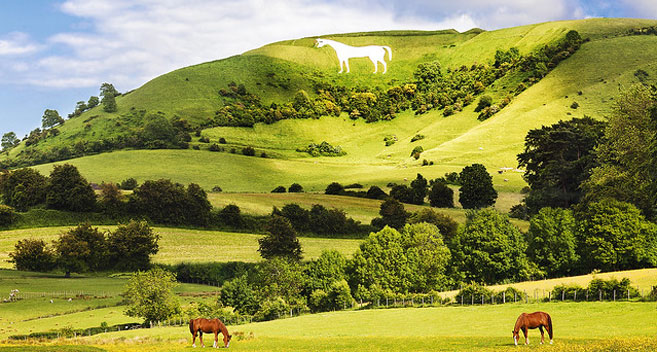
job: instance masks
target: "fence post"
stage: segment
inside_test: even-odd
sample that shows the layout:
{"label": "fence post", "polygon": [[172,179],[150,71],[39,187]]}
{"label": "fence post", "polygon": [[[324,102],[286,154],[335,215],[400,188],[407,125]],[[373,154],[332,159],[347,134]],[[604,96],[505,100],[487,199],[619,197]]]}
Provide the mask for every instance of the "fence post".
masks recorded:
{"label": "fence post", "polygon": [[525,303],[530,303],[528,302],[529,296],[527,294],[526,290],[524,290],[525,296]]}
{"label": "fence post", "polygon": [[565,290],[562,290],[562,301],[564,301],[565,295]]}
{"label": "fence post", "polygon": [[602,301],[602,292],[603,291],[599,290],[599,301]]}
{"label": "fence post", "polygon": [[550,303],[551,301],[551,291],[548,291],[548,299]]}
{"label": "fence post", "polygon": [[505,296],[505,291],[503,291],[503,303],[506,303]]}
{"label": "fence post", "polygon": [[483,306],[484,302],[484,296],[482,293],[481,299],[481,303]]}
{"label": "fence post", "polygon": [[577,294],[577,290],[575,290],[574,293],[574,301],[577,301],[577,297],[576,299]]}
{"label": "fence post", "polygon": [[627,293],[628,301],[630,300],[630,291],[628,287]]}
{"label": "fence post", "polygon": [[517,299],[517,294],[514,290],[514,303],[516,303]]}
{"label": "fence post", "polygon": [[388,307],[388,298],[386,295],[386,307]]}
{"label": "fence post", "polygon": [[471,296],[471,305],[474,305],[474,298],[472,293]]}

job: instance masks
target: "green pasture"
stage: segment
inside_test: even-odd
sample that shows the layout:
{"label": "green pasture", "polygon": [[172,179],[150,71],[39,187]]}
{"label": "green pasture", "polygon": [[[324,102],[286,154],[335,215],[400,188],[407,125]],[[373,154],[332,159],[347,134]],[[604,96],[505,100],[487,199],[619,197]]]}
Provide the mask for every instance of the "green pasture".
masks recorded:
{"label": "green pasture", "polygon": [[[576,351],[601,350],[618,351],[610,348],[635,348],[631,351],[649,351],[657,345],[654,335],[657,331],[657,318],[654,314],[656,303],[589,302],[578,303],[509,304],[496,306],[415,308],[333,312],[309,315],[266,322],[227,327],[236,339],[231,343],[231,349],[242,351],[322,351],[326,350],[371,351],[402,350],[436,351],[516,350],[521,349],[560,351]],[[187,326],[117,332],[82,338],[82,343],[96,346],[111,351],[161,350],[166,351],[186,350],[191,347],[191,339]],[[540,311],[551,313],[554,329],[554,345],[538,346],[540,333],[536,330],[529,331],[530,346],[514,347],[511,334],[516,318],[522,312]],[[210,339],[205,335],[206,346]]]}
{"label": "green pasture", "polygon": [[[172,264],[183,262],[225,262],[232,261],[253,262],[262,260],[257,251],[259,246],[257,241],[262,235],[213,231],[155,227],[154,231],[161,236],[159,243],[159,252],[152,258],[155,263]],[[50,227],[46,228],[26,229],[0,231],[0,268],[10,268],[14,265],[8,262],[10,252],[14,250],[14,246],[17,241],[26,238],[33,238],[42,239],[47,242],[56,239],[62,232],[66,231],[71,227]],[[301,236],[300,241],[302,246],[304,259],[312,259],[318,257],[323,250],[334,249],[348,256],[354,253],[361,240],[345,239],[310,238]],[[102,231],[115,230],[116,226],[99,226]]]}

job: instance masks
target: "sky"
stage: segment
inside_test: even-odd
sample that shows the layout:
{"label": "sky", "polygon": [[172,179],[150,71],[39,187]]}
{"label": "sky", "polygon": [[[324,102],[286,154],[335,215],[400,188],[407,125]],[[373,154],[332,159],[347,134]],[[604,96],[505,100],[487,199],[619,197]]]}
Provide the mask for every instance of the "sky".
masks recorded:
{"label": "sky", "polygon": [[325,0],[319,1],[291,0],[0,0],[0,134],[12,131],[21,137],[41,125],[41,117],[45,109],[56,109],[64,117],[74,110],[76,102],[98,94],[102,82],[112,83],[120,91],[132,90],[160,75],[178,68],[232,56],[274,41],[333,33],[401,29],[435,30],[452,28],[462,32],[475,27],[491,30],[546,21],[603,17],[657,18],[657,0],[367,0]]}

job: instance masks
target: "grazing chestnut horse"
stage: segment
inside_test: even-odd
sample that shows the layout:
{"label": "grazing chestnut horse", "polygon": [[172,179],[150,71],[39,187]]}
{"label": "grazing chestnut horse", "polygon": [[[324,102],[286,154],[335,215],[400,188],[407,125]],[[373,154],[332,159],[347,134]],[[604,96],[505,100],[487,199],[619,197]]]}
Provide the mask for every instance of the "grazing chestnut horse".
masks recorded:
{"label": "grazing chestnut horse", "polygon": [[214,333],[214,342],[213,347],[218,348],[218,332],[221,332],[223,335],[224,347],[228,348],[230,344],[231,336],[228,332],[226,327],[220,320],[215,318],[210,320],[203,318],[199,318],[190,320],[189,325],[190,331],[193,337],[193,347],[196,347],[195,342],[198,332],[200,342],[202,347],[204,347],[202,337],[203,333]]}
{"label": "grazing chestnut horse", "polygon": [[553,334],[552,323],[550,315],[544,312],[536,312],[532,313],[523,313],[518,317],[513,330],[513,336],[515,345],[518,345],[519,331],[522,330],[525,337],[525,344],[529,344],[527,329],[532,329],[539,328],[541,335],[541,344],[544,344],[544,334],[543,327],[545,327],[550,337],[550,344],[553,344]]}

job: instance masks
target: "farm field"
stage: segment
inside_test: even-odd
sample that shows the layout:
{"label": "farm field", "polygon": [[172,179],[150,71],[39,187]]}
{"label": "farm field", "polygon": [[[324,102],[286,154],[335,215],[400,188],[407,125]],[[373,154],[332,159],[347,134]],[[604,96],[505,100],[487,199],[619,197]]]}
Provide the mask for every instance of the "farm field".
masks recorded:
{"label": "farm field", "polygon": [[[160,250],[153,258],[154,263],[173,264],[183,262],[223,262],[234,261],[253,262],[261,260],[258,251],[258,240],[262,235],[242,233],[154,227],[154,231],[162,236],[159,242]],[[0,231],[0,268],[11,268],[12,264],[8,262],[10,252],[14,250],[14,245],[18,240],[26,238],[38,238],[48,242],[55,239],[63,232],[72,227],[50,227],[46,228]],[[335,249],[350,257],[361,242],[355,239],[338,239],[299,237],[305,259],[312,259],[318,257],[324,249]],[[114,230],[116,226],[98,226],[102,230]]]}

